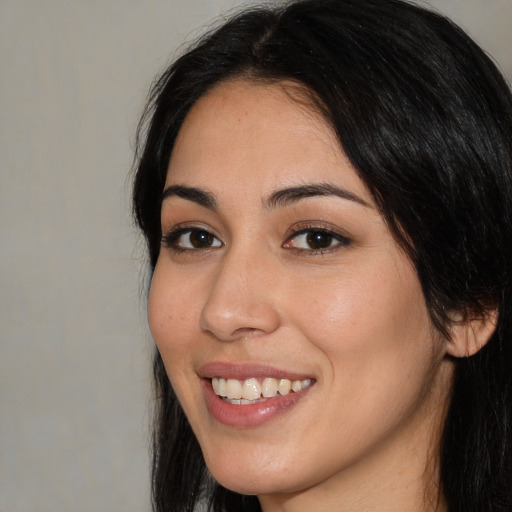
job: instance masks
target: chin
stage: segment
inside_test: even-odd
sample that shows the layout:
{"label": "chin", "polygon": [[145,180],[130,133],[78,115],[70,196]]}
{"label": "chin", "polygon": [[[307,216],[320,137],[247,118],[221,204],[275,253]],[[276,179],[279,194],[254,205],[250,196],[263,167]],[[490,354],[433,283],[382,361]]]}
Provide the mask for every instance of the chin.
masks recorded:
{"label": "chin", "polygon": [[211,474],[218,483],[224,487],[236,493],[247,495],[257,495],[274,494],[294,492],[307,487],[305,483],[297,481],[300,478],[289,471],[289,466],[282,464],[275,460],[270,464],[264,464],[254,461],[249,461],[245,462],[239,457],[235,460],[223,459],[210,462],[206,458],[206,464]]}
{"label": "chin", "polygon": [[224,487],[234,492],[244,495],[254,495],[258,496],[265,495],[270,495],[295,492],[301,490],[301,487],[289,487],[275,482],[271,482],[269,477],[262,479],[260,475],[252,477],[250,475],[240,476],[240,475],[223,478],[224,475],[219,478],[213,475],[217,482]]}

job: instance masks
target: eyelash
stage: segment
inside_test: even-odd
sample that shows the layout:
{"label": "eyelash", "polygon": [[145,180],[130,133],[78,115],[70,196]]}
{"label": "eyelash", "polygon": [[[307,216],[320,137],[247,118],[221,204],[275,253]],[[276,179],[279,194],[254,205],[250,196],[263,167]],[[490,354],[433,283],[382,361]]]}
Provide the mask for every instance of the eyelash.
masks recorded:
{"label": "eyelash", "polygon": [[[171,250],[176,253],[206,251],[210,250],[211,248],[215,249],[224,245],[215,235],[208,230],[201,227],[188,226],[186,227],[178,227],[172,230],[167,234],[163,236],[161,240],[164,247],[171,249]],[[194,232],[196,235],[203,234],[220,242],[220,245],[216,245],[209,247],[201,248],[183,247],[179,245],[179,241],[182,236],[187,234],[192,235]]]}
{"label": "eyelash", "polygon": [[[295,228],[286,239],[283,245],[285,248],[309,255],[323,254],[335,251],[343,247],[347,247],[351,244],[351,240],[347,237],[329,228],[316,225],[304,225],[300,226],[296,226]],[[310,235],[317,235],[326,236],[331,239],[330,243],[332,244],[327,247],[318,249],[293,247],[288,245],[290,241],[309,234]]]}
{"label": "eyelash", "polygon": [[[287,236],[285,241],[282,245],[283,248],[305,254],[310,255],[324,254],[351,245],[351,240],[345,236],[330,229],[316,225],[307,225],[294,230]],[[222,247],[224,244],[221,240],[208,230],[201,227],[188,226],[186,227],[177,227],[161,238],[163,246],[177,253],[208,251]],[[293,240],[309,234],[329,237],[331,239],[328,247],[316,249],[312,248],[294,247],[289,243]],[[203,235],[209,238],[214,245],[210,245],[206,247],[185,247],[181,246],[179,241],[182,236],[188,234],[190,236],[194,234],[199,235]],[[306,243],[311,243],[311,240],[306,240]],[[189,244],[193,244],[189,239]]]}

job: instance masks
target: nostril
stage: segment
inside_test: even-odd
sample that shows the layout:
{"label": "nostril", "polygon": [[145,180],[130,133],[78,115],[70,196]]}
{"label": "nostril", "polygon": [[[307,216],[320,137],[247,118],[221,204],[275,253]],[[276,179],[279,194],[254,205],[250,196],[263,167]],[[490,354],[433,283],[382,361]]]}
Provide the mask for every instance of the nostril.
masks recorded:
{"label": "nostril", "polygon": [[270,333],[276,330],[280,324],[280,318],[276,309],[269,304],[262,302],[241,301],[230,306],[225,303],[221,303],[216,296],[215,300],[210,300],[202,310],[199,322],[201,330],[209,333],[217,339],[229,341],[234,340],[247,340],[260,337]]}

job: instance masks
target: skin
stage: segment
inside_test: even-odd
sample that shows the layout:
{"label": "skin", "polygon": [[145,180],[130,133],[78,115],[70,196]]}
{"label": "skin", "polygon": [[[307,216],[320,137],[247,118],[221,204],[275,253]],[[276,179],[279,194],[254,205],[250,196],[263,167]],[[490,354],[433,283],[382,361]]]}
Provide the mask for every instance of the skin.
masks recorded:
{"label": "skin", "polygon": [[[173,386],[201,446],[209,470],[221,484],[237,492],[258,495],[264,511],[336,510],[393,512],[444,509],[436,488],[439,438],[451,387],[454,366],[446,356],[450,344],[433,328],[415,270],[391,234],[364,185],[345,156],[328,124],[306,104],[299,88],[291,83],[265,84],[239,80],[218,85],[197,101],[185,120],[173,150],[165,187],[188,186],[205,191],[215,200],[216,208],[171,193],[164,199],[161,214],[163,236],[182,228],[181,232],[164,243],[153,275],[148,310],[150,327]],[[219,423],[208,411],[199,372],[203,364],[213,362],[268,365],[315,378],[315,383],[300,401],[272,420],[255,427],[233,427]],[[344,190],[346,198],[331,194],[297,198],[269,205],[269,198],[278,190],[314,184],[328,184]],[[332,239],[322,235],[323,251],[308,246],[306,230],[332,230]],[[193,247],[199,229],[212,234],[205,244]]]}

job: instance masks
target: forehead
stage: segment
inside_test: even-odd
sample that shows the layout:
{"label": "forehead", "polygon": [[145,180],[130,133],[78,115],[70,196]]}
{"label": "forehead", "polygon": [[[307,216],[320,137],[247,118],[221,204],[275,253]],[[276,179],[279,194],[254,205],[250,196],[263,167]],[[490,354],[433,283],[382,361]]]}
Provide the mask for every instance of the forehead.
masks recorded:
{"label": "forehead", "polygon": [[236,80],[217,85],[197,101],[188,114],[180,130],[172,153],[166,182],[166,186],[178,183],[196,186],[233,188],[237,186],[247,190],[256,187],[268,192],[278,187],[324,182],[331,182],[348,187],[371,202],[371,197],[342,150],[332,128],[314,106],[311,97],[304,88],[291,82],[269,83],[252,82],[247,80]]}

